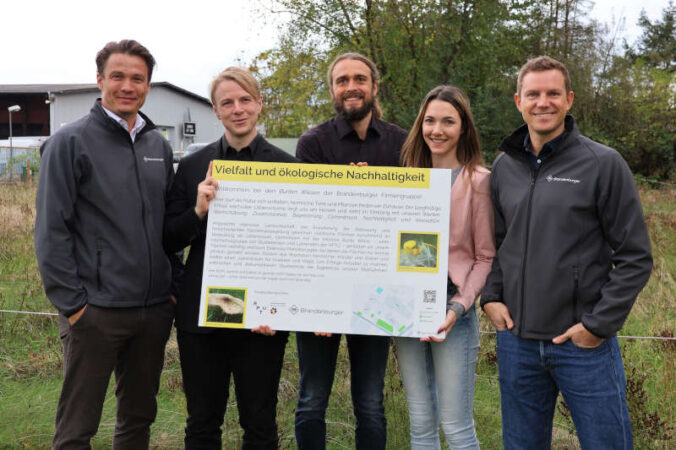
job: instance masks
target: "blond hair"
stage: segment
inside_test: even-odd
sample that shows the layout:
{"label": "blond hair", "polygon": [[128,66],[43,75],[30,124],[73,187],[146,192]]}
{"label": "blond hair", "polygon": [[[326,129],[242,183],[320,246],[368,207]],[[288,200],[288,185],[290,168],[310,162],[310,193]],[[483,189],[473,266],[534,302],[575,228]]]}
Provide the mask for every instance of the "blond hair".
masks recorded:
{"label": "blond hair", "polygon": [[210,85],[210,96],[212,104],[215,105],[215,91],[222,82],[227,81],[233,81],[239,85],[248,93],[258,101],[261,97],[260,87],[259,84],[250,71],[240,67],[233,66],[225,69],[213,79]]}

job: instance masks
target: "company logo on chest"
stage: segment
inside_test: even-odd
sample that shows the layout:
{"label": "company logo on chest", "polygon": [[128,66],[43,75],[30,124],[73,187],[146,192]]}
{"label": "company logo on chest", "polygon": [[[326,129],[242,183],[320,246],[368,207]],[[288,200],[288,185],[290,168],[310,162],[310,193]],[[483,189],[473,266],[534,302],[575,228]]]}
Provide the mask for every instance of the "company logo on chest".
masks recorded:
{"label": "company logo on chest", "polygon": [[578,179],[566,177],[560,177],[550,174],[545,178],[547,182],[551,183],[554,182],[559,182],[575,184],[579,184],[581,181]]}

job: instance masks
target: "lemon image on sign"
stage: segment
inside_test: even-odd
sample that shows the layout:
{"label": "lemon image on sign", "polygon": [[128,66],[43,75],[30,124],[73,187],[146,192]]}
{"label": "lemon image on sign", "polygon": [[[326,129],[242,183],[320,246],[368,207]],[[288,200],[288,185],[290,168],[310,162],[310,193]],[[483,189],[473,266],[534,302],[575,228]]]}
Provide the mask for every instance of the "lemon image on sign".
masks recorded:
{"label": "lemon image on sign", "polygon": [[421,243],[423,242],[418,242],[414,240],[409,240],[404,243],[403,248],[404,252],[408,254],[415,255],[416,255],[420,254],[425,244]]}
{"label": "lemon image on sign", "polygon": [[403,242],[402,247],[402,251],[400,254],[400,266],[419,267],[436,267],[436,246],[423,242],[420,240],[411,239]]}

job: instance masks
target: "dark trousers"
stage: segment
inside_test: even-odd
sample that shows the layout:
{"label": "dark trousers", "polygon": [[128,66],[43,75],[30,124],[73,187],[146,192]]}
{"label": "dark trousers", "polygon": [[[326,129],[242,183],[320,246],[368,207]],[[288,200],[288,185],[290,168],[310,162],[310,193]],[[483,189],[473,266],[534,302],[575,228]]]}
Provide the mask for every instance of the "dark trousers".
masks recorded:
{"label": "dark trousers", "polygon": [[[326,448],[326,429],[325,414],[334,378],[337,356],[341,335],[334,335],[330,337],[316,336],[312,333],[296,332],[301,379],[298,403],[295,418],[295,434],[299,450],[320,450]],[[386,439],[386,421],[384,413],[383,397],[384,379],[388,356],[390,338],[380,336],[346,335],[351,369],[350,387],[356,420],[355,445],[358,450],[374,450],[385,449]]]}
{"label": "dark trousers", "polygon": [[246,330],[231,330],[219,329],[207,334],[201,334],[178,330],[178,340],[184,387],[187,403],[188,416],[185,432],[185,449],[222,449],[222,428],[227,403],[231,373],[234,381],[240,424],[244,431],[242,449],[276,449],[278,445],[276,418],[277,394],[285,348],[288,337],[288,332],[278,332],[273,336],[265,336]]}
{"label": "dark trousers", "polygon": [[89,449],[91,438],[97,433],[104,401],[111,374],[114,370],[116,381],[117,415],[112,449],[147,449],[149,444],[150,426],[155,418],[157,409],[156,400],[164,357],[165,344],[169,336],[174,313],[174,306],[170,301],[156,306],[133,308],[101,308],[89,305],[76,323],[72,327],[65,316],[59,316],[59,328],[64,350],[63,365],[64,380],[57,410],[55,434],[52,445],[52,449]]}

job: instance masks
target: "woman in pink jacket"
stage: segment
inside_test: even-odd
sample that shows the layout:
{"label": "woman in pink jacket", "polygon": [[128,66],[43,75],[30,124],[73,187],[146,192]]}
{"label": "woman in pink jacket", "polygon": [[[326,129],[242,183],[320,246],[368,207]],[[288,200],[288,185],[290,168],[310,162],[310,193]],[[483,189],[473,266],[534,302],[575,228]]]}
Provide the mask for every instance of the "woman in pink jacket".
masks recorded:
{"label": "woman in pink jacket", "polygon": [[472,116],[468,98],[461,89],[451,86],[438,86],[428,93],[422,103],[416,120],[402,149],[401,160],[403,166],[452,169],[451,211],[449,245],[447,309],[446,319],[438,331],[446,331],[446,339],[440,339],[433,336],[419,339],[396,338],[397,355],[409,406],[411,445],[412,449],[440,449],[439,422],[451,448],[479,448],[473,417],[473,402],[479,343],[478,321],[474,303],[484,284],[495,254],[493,210],[489,194],[489,171],[483,167],[478,135]]}

